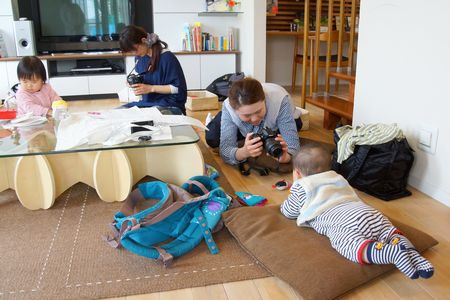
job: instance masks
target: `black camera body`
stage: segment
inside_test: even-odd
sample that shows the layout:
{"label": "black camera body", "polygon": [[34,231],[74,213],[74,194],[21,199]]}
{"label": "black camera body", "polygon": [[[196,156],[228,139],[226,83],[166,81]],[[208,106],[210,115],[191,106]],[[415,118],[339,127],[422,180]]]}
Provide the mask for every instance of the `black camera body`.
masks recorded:
{"label": "black camera body", "polygon": [[256,133],[252,134],[252,139],[256,137],[260,137],[266,151],[270,155],[276,158],[279,158],[282,154],[282,147],[280,143],[274,139],[278,136],[277,135],[274,131],[267,127],[263,127],[261,130]]}
{"label": "black camera body", "polygon": [[129,74],[127,77],[127,81],[130,86],[136,84],[143,83],[144,81],[144,75],[142,74]]}

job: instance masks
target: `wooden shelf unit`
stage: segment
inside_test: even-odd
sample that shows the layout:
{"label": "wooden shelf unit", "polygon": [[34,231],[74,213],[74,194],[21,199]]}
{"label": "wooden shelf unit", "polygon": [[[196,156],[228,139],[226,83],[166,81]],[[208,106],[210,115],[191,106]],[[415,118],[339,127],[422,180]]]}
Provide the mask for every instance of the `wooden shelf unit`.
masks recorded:
{"label": "wooden shelf unit", "polygon": [[[304,0],[294,1],[285,0],[283,1],[278,1],[278,14],[267,14],[267,31],[290,31],[290,24],[293,20],[297,18],[297,12],[304,12]],[[351,10],[352,0],[344,0],[344,17],[351,17]],[[333,7],[333,16],[339,16],[340,0],[334,0]],[[328,0],[322,0],[322,15],[328,15]],[[312,0],[310,3],[310,16],[314,16],[316,9],[316,1]],[[359,0],[357,6],[359,11]]]}

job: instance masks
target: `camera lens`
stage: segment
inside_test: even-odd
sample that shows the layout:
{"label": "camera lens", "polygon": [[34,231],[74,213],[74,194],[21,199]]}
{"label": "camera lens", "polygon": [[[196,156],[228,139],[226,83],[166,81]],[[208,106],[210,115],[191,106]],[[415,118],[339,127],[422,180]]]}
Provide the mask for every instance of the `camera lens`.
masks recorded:
{"label": "camera lens", "polygon": [[265,145],[265,147],[268,154],[276,158],[280,157],[282,154],[282,147],[280,143],[273,138],[270,138],[266,140]]}
{"label": "camera lens", "polygon": [[127,80],[128,84],[132,85],[134,84],[143,83],[144,81],[144,76],[140,74],[131,74],[127,76]]}

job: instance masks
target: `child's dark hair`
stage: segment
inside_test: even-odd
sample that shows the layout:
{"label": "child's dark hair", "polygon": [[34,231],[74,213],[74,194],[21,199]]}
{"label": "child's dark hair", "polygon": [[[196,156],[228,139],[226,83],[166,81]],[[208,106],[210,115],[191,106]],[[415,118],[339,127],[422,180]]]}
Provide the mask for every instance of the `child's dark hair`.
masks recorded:
{"label": "child's dark hair", "polygon": [[44,65],[40,59],[38,57],[34,56],[24,56],[20,61],[17,67],[17,76],[19,79],[33,79],[33,77],[40,78],[43,82],[47,82],[47,78],[46,71]]}
{"label": "child's dark hair", "polygon": [[311,142],[303,146],[301,146],[300,151],[294,156],[293,163],[293,168],[299,170],[303,176],[307,176],[323,172],[330,170],[331,166],[331,154],[324,146],[319,143],[315,142]]}

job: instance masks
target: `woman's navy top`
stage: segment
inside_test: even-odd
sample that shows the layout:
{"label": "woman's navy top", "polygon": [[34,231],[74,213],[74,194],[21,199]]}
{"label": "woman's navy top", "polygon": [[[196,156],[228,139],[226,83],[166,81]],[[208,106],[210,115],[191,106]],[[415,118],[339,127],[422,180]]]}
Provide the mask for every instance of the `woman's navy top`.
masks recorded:
{"label": "woman's navy top", "polygon": [[158,66],[154,72],[145,72],[148,70],[151,62],[151,57],[149,56],[137,57],[138,62],[136,66],[136,71],[139,73],[145,73],[144,78],[144,83],[152,85],[172,85],[178,89],[178,94],[167,94],[151,93],[142,95],[143,97],[141,101],[133,102],[126,104],[125,107],[130,107],[134,106],[143,107],[159,106],[166,107],[178,107],[185,114],[185,104],[187,97],[187,87],[186,82],[182,68],[176,56],[171,51],[166,51],[161,53]]}

